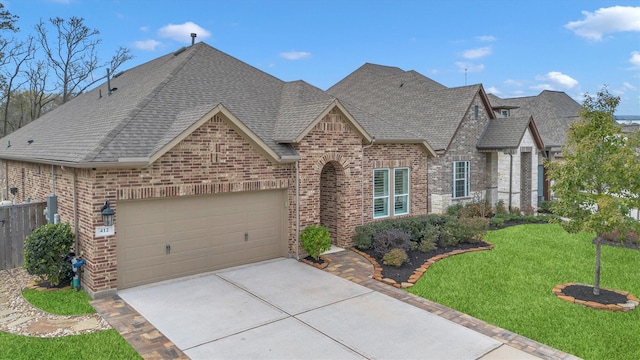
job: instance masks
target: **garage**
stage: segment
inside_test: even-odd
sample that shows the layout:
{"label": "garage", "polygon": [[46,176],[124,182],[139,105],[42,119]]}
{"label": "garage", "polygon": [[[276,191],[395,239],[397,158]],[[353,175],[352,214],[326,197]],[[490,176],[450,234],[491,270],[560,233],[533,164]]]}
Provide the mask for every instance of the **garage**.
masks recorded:
{"label": "garage", "polygon": [[273,191],[243,192],[176,198],[118,202],[116,230],[118,238],[117,249],[118,288],[122,289],[214,270],[280,257],[287,256],[286,211],[286,190]]}

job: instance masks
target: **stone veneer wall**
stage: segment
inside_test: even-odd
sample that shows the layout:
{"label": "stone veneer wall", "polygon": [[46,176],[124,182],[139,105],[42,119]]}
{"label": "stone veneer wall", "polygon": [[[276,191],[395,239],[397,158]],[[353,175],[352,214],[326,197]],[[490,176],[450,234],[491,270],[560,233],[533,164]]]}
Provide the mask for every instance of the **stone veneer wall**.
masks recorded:
{"label": "stone veneer wall", "polygon": [[[489,118],[479,94],[477,94],[462,121],[449,147],[443,155],[437,156],[429,162],[428,171],[429,188],[428,192],[430,201],[429,212],[436,213],[444,213],[447,207],[458,202],[467,202],[473,200],[474,195],[483,198],[487,195],[487,190],[491,185],[490,169],[487,169],[487,154],[479,152],[476,147],[479,139],[488,123]],[[453,187],[453,161],[470,161],[470,197],[459,199],[452,199]],[[474,106],[478,106],[478,119],[474,115]]]}
{"label": "stone veneer wall", "polygon": [[506,207],[509,207],[509,190],[510,172],[512,171],[511,179],[512,183],[511,204],[512,209],[516,207],[522,210],[520,202],[521,186],[521,154],[523,148],[529,148],[532,155],[531,174],[531,203],[534,208],[537,207],[538,185],[538,150],[529,129],[527,129],[520,144],[517,149],[514,149],[512,170],[511,171],[510,155],[503,152],[498,152],[498,200],[503,200]]}

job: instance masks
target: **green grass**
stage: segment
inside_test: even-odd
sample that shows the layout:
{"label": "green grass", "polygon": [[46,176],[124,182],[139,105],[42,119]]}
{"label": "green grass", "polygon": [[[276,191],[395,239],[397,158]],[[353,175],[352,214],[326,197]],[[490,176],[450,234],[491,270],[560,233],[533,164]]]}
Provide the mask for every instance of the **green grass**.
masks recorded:
{"label": "green grass", "polygon": [[10,359],[14,360],[25,359],[96,359],[112,360],[117,359],[141,359],[140,355],[122,338],[118,332],[112,329],[89,334],[50,338],[39,338],[16,335],[0,332],[0,359]]}
{"label": "green grass", "polygon": [[[118,359],[141,359],[140,355],[129,345],[116,330],[111,329],[88,334],[49,338],[30,337],[0,332],[0,359],[10,359],[14,360],[23,359],[103,359],[107,360]],[[78,292],[72,289],[68,290],[47,291],[29,290],[23,291],[23,296],[33,305],[50,313],[61,315],[78,315],[95,313],[94,309],[89,305],[90,297],[83,291]]]}
{"label": "green grass", "polygon": [[74,289],[50,291],[42,291],[31,289],[27,289],[22,292],[23,297],[34,306],[52,314],[63,315],[78,315],[95,313],[95,309],[88,302],[92,299],[83,291],[77,291]]}
{"label": "green grass", "polygon": [[[474,252],[448,258],[434,264],[409,292],[437,302],[498,326],[561,350],[586,359],[640,359],[640,308],[628,313],[616,313],[592,309],[559,300],[552,292],[554,286],[570,282],[593,284],[595,257],[595,246],[591,244],[593,234],[567,234],[558,224],[542,224],[538,225],[522,225],[489,232],[485,238],[496,245],[492,251]],[[640,297],[640,251],[602,246],[601,287],[627,291]]]}

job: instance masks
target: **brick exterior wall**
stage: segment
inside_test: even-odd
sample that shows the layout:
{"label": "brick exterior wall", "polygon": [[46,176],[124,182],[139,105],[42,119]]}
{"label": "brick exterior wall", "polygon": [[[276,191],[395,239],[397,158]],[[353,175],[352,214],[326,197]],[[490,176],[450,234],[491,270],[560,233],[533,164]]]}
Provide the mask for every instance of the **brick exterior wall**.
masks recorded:
{"label": "brick exterior wall", "polygon": [[[142,168],[82,169],[54,166],[56,192],[61,220],[77,228],[76,236],[81,254],[87,261],[82,281],[86,291],[92,296],[110,295],[117,289],[117,245],[118,201],[201,195],[230,192],[286,189],[288,196],[288,219],[286,231],[289,254],[296,254],[296,171],[296,164],[276,164],[267,159],[261,150],[236,131],[222,115],[216,115],[148,167]],[[365,149],[364,168],[363,174],[363,138],[338,110],[334,110],[317,123],[295,148],[301,156],[298,166],[300,181],[299,211],[301,231],[307,225],[326,222],[331,231],[333,244],[343,247],[352,246],[355,226],[372,221],[372,172],[374,167],[410,167],[411,214],[425,214],[427,210],[427,178],[426,173],[427,155],[419,145],[375,145]],[[5,161],[3,171],[7,176],[8,185],[19,187],[17,202],[23,202],[28,196],[34,201],[44,201],[51,192],[51,166],[11,161]],[[107,198],[115,212],[116,236],[95,237],[95,228],[102,225],[101,209]]]}
{"label": "brick exterior wall", "polygon": [[[415,144],[376,144],[365,149],[364,169],[363,206],[363,217],[361,223],[368,223],[374,221],[373,216],[373,173],[374,169],[387,168],[392,171],[396,168],[409,168],[410,188],[410,202],[409,207],[410,211],[408,215],[401,215],[398,217],[417,215],[423,215],[427,213],[427,188],[427,172],[428,156],[425,149],[421,145]],[[394,217],[391,211],[390,217]]]}
{"label": "brick exterior wall", "polygon": [[[487,189],[491,187],[491,178],[490,171],[487,167],[487,154],[479,152],[476,147],[478,141],[489,121],[489,117],[479,94],[477,94],[460,124],[459,128],[446,152],[442,155],[437,156],[428,163],[428,179],[429,183],[428,196],[430,200],[429,212],[438,213],[444,213],[447,207],[456,203],[472,201],[474,197],[484,199],[487,195]],[[453,161],[470,161],[470,197],[461,199],[453,199]],[[475,118],[474,106],[478,106],[478,119]]]}

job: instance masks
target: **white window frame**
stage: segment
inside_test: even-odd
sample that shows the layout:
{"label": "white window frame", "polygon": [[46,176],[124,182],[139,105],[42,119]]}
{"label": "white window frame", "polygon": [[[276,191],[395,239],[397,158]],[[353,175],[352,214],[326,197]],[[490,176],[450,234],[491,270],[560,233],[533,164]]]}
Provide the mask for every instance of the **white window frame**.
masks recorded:
{"label": "white window frame", "polygon": [[[453,161],[453,179],[452,194],[452,198],[456,199],[467,198],[470,196],[470,161]],[[462,177],[457,177],[458,164],[464,164],[464,173]],[[456,192],[458,182],[462,182],[464,187],[464,193],[461,195]]]}
{"label": "white window frame", "polygon": [[[390,168],[379,168],[373,170],[372,186],[373,196],[373,206],[372,211],[374,219],[384,218],[390,216],[390,202],[389,200],[391,195],[390,186]],[[386,173],[386,177],[385,181],[384,186],[386,190],[386,194],[376,194],[376,173]],[[385,202],[385,207],[384,205],[385,213],[383,214],[376,214],[376,202],[381,200]]]}
{"label": "white window frame", "polygon": [[[394,194],[394,202],[393,211],[394,215],[402,215],[409,214],[410,210],[410,172],[408,166],[403,168],[394,168],[393,190]],[[399,172],[405,173],[404,178],[406,181],[406,189],[403,188],[404,192],[398,192],[396,181]],[[404,199],[404,204],[406,204],[406,209],[403,211],[397,212],[397,205],[399,201],[402,203],[402,199]]]}

